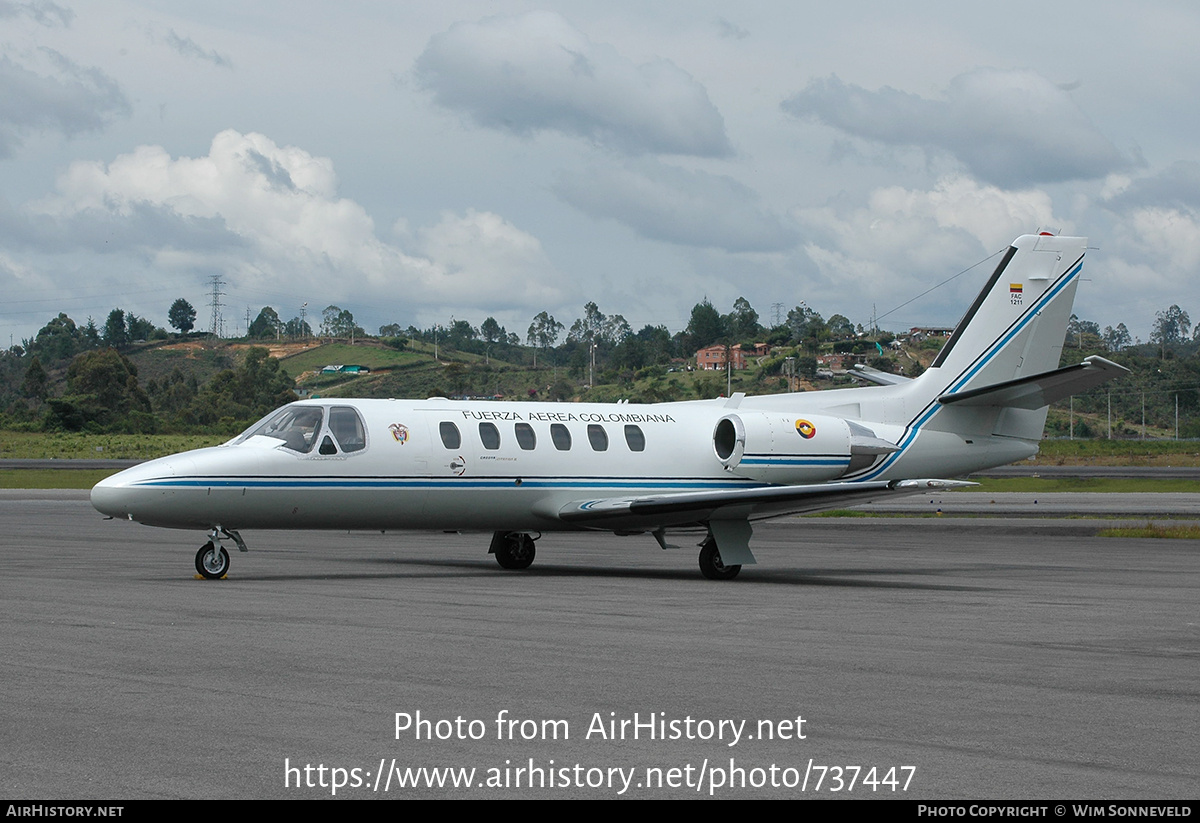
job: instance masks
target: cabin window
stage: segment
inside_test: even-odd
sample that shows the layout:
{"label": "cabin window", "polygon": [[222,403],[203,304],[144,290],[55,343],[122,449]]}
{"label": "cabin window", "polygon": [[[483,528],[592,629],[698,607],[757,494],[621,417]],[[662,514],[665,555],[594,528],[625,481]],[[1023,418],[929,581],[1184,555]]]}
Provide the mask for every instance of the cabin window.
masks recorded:
{"label": "cabin window", "polygon": [[485,449],[494,450],[499,449],[501,440],[499,431],[495,424],[488,422],[481,422],[478,427],[479,431],[479,436]]}
{"label": "cabin window", "polygon": [[322,455],[333,455],[337,454],[337,448],[332,439],[328,434],[322,440],[321,444],[318,451]]}
{"label": "cabin window", "polygon": [[460,448],[461,444],[461,435],[457,426],[452,422],[441,422],[439,426],[439,433],[445,449],[456,450]]}
{"label": "cabin window", "polygon": [[[329,417],[329,427],[341,450],[346,453],[351,453],[362,450],[366,447],[365,428],[356,410],[350,407],[331,407]],[[322,453],[324,453],[324,444],[322,444]]]}
{"label": "cabin window", "polygon": [[532,427],[526,423],[515,423],[515,433],[517,441],[521,449],[526,450],[533,450],[536,446],[536,435]]}
{"label": "cabin window", "polygon": [[552,441],[555,447],[559,450],[565,451],[570,450],[572,443],[571,435],[566,426],[560,423],[553,423],[550,429]]}
{"label": "cabin window", "polygon": [[645,447],[645,436],[641,429],[636,425],[624,425],[624,431],[625,437],[628,447],[631,451],[638,452],[644,451]]}
{"label": "cabin window", "polygon": [[590,445],[596,451],[606,451],[608,447],[608,437],[606,431],[601,425],[595,424],[589,424],[587,427],[587,433]]}

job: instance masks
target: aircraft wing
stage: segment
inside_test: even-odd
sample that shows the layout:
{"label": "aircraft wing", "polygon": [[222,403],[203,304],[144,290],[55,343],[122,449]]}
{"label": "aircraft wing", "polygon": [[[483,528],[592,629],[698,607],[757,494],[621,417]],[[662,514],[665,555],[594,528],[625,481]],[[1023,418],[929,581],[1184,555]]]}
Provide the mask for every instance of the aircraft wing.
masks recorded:
{"label": "aircraft wing", "polygon": [[1127,368],[1099,356],[1090,356],[1077,364],[972,390],[942,395],[938,400],[942,405],[957,404],[965,406],[1003,406],[1035,410],[1061,399],[1094,387],[1116,377],[1129,373]]}
{"label": "aircraft wing", "polygon": [[659,528],[701,523],[713,520],[754,520],[784,515],[820,511],[868,502],[888,496],[919,493],[975,485],[966,481],[931,479],[913,479],[896,481],[850,482],[798,485],[593,499],[568,502],[554,512],[545,513],[553,518],[585,528],[612,530]]}

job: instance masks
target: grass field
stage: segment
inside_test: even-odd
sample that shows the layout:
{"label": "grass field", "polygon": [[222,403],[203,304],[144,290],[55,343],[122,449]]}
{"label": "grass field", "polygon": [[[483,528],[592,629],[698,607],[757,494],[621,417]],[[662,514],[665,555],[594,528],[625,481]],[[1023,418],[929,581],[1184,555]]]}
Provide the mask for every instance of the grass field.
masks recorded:
{"label": "grass field", "polygon": [[1170,525],[1166,526],[1148,522],[1144,526],[1132,527],[1118,527],[1100,530],[1096,535],[1100,537],[1135,538],[1200,539],[1200,526],[1191,524]]}
{"label": "grass field", "polygon": [[1187,466],[1200,466],[1200,441],[1188,440],[1109,440],[1105,439],[1083,440],[1069,440],[1055,439],[1042,441],[1039,454],[1035,460],[1027,462],[1032,465]]}
{"label": "grass field", "polygon": [[1128,493],[1168,492],[1187,493],[1200,492],[1200,485],[1193,480],[1178,478],[1069,478],[1018,477],[1014,478],[982,478],[975,480],[978,485],[953,490],[959,492],[1031,492]]}
{"label": "grass field", "polygon": [[101,480],[115,473],[118,469],[82,470],[40,469],[0,470],[0,489],[89,489]]}
{"label": "grass field", "polygon": [[149,459],[192,449],[216,445],[231,439],[225,435],[191,435],[91,434],[79,432],[14,432],[0,431],[0,459]]}

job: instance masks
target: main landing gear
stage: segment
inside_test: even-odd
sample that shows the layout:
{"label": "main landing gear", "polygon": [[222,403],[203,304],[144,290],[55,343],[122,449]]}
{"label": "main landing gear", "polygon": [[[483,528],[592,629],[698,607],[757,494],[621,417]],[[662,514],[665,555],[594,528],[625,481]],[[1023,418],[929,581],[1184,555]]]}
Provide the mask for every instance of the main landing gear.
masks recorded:
{"label": "main landing gear", "polygon": [[742,565],[725,565],[722,561],[715,539],[710,534],[702,544],[698,559],[700,571],[705,578],[712,580],[729,580],[735,578],[741,570]]}
{"label": "main landing gear", "polygon": [[534,543],[535,538],[528,533],[520,532],[506,532],[498,531],[493,534],[489,552],[495,555],[496,560],[502,568],[512,570],[522,570],[527,568],[533,563],[536,552]]}
{"label": "main landing gear", "polygon": [[231,561],[228,553],[221,543],[224,539],[232,539],[242,553],[248,550],[238,531],[215,527],[209,531],[209,541],[199,548],[195,557],[195,566],[198,573],[206,579],[220,579],[228,573]]}

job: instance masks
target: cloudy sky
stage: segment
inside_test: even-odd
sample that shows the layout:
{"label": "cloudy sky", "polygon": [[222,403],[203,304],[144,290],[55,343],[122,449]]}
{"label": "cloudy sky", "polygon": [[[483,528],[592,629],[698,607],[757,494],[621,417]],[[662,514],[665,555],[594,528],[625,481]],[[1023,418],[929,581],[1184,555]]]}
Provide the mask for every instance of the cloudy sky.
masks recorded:
{"label": "cloudy sky", "polygon": [[589,299],[632,323],[684,328],[692,305],[706,296],[724,313],[741,294],[770,322],[774,304],[807,306],[867,324],[875,311],[886,329],[956,321],[991,269],[981,265],[911,304],[907,301],[998,251],[1020,234],[1046,228],[1089,236],[1092,247],[1076,312],[1102,326],[1123,322],[1145,341],[1156,312],[1174,303],[1200,318],[1200,8],[1191,3],[1011,2],[986,8],[960,3],[628,2],[468,0],[331,3],[0,0],[0,332],[21,341],[61,309],[80,322],[119,306],[164,325],[170,302],[185,296],[208,327],[210,279],[224,278],[226,332],[245,329],[245,313],[271,304],[284,319],[336,303],[372,332],[385,323],[425,325],[492,316],[520,335],[543,309],[569,325]]}

